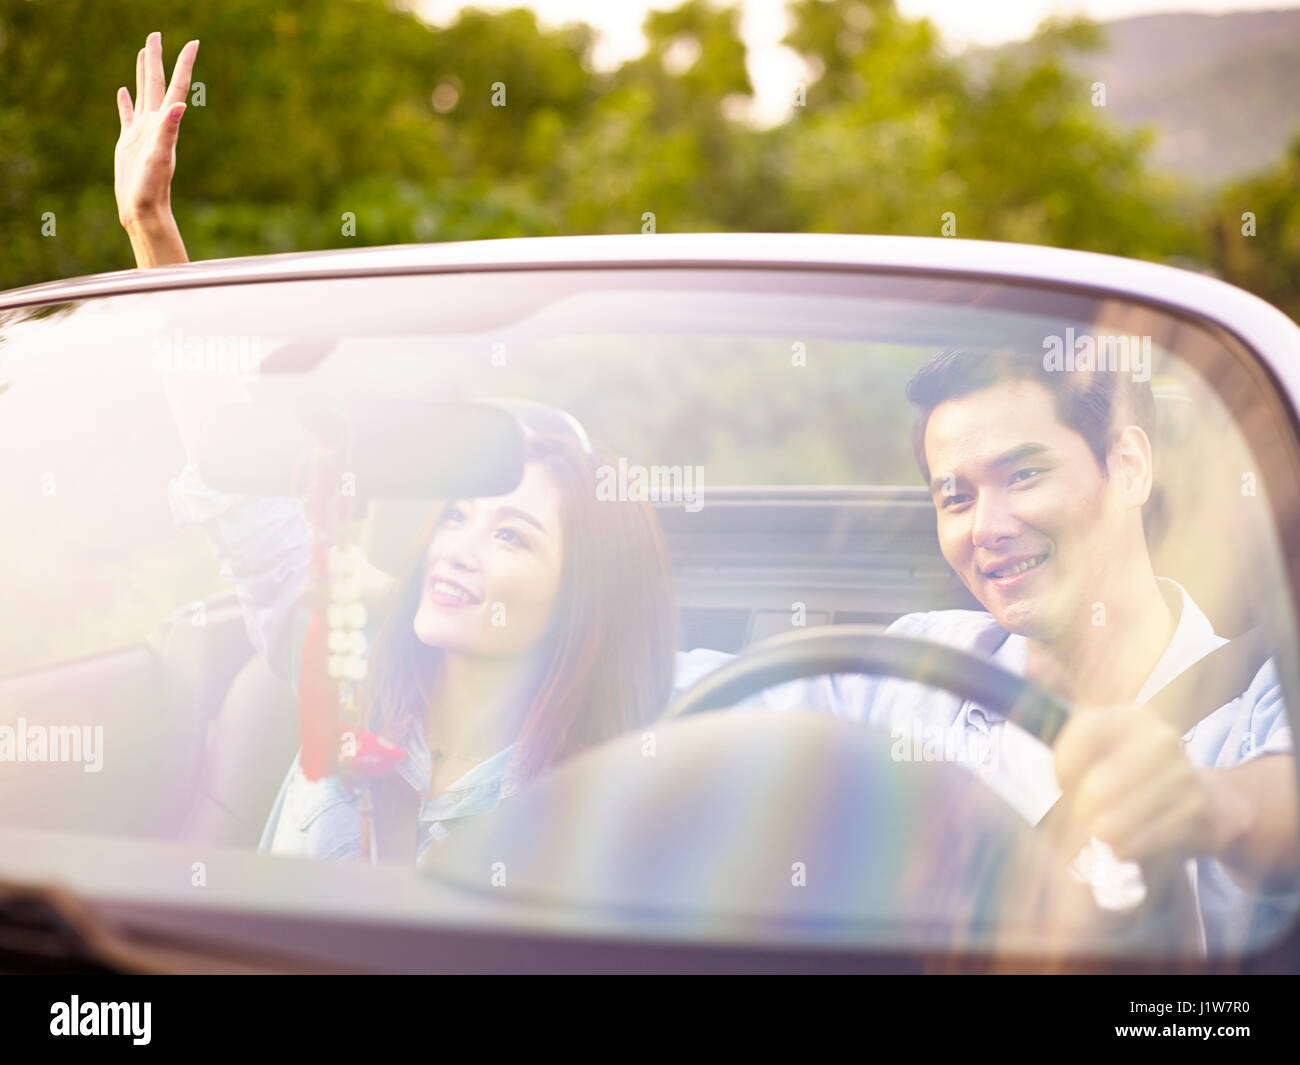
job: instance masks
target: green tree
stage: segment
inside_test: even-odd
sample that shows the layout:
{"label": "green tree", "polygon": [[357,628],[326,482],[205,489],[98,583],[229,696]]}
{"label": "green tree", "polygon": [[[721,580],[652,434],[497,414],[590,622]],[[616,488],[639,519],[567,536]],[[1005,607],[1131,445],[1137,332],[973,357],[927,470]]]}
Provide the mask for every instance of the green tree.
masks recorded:
{"label": "green tree", "polygon": [[1207,216],[1212,265],[1225,279],[1259,295],[1300,322],[1300,194],[1300,132],[1292,140],[1284,159],[1275,168],[1224,189],[1214,202]]}
{"label": "green tree", "polygon": [[[1073,50],[1098,46],[1096,29],[1080,22],[1047,24],[1023,54],[980,71],[945,52],[931,23],[902,16],[892,0],[792,0],[789,42],[812,70],[801,105],[776,129],[756,130],[742,119],[753,93],[736,3],[694,0],[646,16],[647,51],[607,74],[593,70],[591,27],[542,28],[531,11],[462,11],[448,27],[434,28],[387,0],[234,0],[186,11],[156,0],[124,0],[110,7],[87,0],[0,0],[0,129],[1,287],[130,266],[131,258],[113,203],[114,91],[132,83],[135,53],[149,30],[162,30],[169,66],[184,40],[203,41],[180,137],[172,207],[195,259],[358,245],[560,233],[638,232],[651,211],[658,231],[785,230],[939,235],[943,212],[954,212],[957,236],[1047,243],[1153,258],[1201,255],[1201,229],[1178,190],[1148,172],[1145,138],[1112,128],[1064,61]],[[1282,289],[1264,264],[1249,269],[1234,262],[1235,275]],[[356,218],[354,234],[342,228],[346,211]]]}
{"label": "green tree", "polygon": [[1149,138],[1112,128],[1091,103],[1088,86],[1064,62],[1069,51],[1101,46],[1095,27],[1083,22],[1047,22],[1023,54],[1002,57],[980,78],[943,52],[929,22],[903,19],[890,0],[798,0],[796,24],[786,39],[823,76],[808,92],[808,103],[773,138],[792,200],[811,230],[940,235],[943,218],[951,211],[956,236],[1050,244],[1151,258],[1191,254],[1196,246],[1189,227],[1172,208],[1173,189],[1152,178],[1143,165]]}

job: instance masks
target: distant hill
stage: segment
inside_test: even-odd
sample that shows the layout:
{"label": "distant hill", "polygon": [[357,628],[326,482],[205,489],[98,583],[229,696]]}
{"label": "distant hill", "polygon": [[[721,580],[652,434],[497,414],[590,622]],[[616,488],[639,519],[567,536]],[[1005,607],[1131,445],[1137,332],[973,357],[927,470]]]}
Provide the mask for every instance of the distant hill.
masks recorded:
{"label": "distant hill", "polygon": [[1151,155],[1152,164],[1206,185],[1255,172],[1275,162],[1300,128],[1300,8],[1211,15],[1195,13],[1146,15],[1101,23],[1108,42],[1107,51],[1081,57],[1078,71],[1090,82],[1105,82],[1107,111],[1122,125],[1146,124],[1156,127],[1158,138]]}

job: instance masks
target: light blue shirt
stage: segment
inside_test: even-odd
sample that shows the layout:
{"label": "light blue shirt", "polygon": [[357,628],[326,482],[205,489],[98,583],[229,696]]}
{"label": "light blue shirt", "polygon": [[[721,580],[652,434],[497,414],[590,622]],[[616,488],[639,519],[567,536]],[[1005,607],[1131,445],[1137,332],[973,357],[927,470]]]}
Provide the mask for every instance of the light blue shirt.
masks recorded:
{"label": "light blue shirt", "polygon": [[[977,774],[1031,824],[1037,824],[1059,795],[1049,748],[1001,715],[959,697],[913,681],[850,674],[810,678],[775,686],[743,701],[737,709],[816,710],[887,730],[899,760],[938,758],[954,761]],[[1292,738],[1274,662],[1267,661],[1241,696],[1198,721],[1182,738],[1187,758],[1198,767],[1228,768],[1271,753],[1292,753]],[[1277,893],[1251,892],[1239,886],[1217,860],[1207,858],[1187,862],[1190,883],[1197,896],[1203,923],[1203,945],[1210,954],[1262,944],[1284,930],[1300,908],[1300,890]],[[904,615],[887,628],[888,633],[924,638],[988,658],[1017,675],[1024,675],[1028,647],[1023,637],[1006,632],[987,611],[949,610]],[[1192,663],[1226,642],[1179,583],[1161,578],[1161,583],[1183,602],[1174,636],[1134,703],[1140,706]],[[1074,864],[1078,875],[1089,883],[1100,904],[1122,906],[1132,895],[1136,866],[1117,860],[1096,840]],[[735,657],[722,652],[697,650],[679,657],[678,685],[683,688]]]}
{"label": "light blue shirt", "polygon": [[[360,857],[360,833],[359,794],[350,791],[336,774],[313,782],[306,779],[295,756],[277,796],[259,844],[259,851],[283,855],[353,861]],[[509,767],[513,744],[469,771],[436,797],[428,796],[433,767],[427,746],[417,732],[411,744],[405,747],[407,757],[395,770],[422,797],[417,826],[417,865],[426,865],[433,855],[433,846],[448,837],[450,825],[459,819],[490,811],[516,790],[515,778]]]}

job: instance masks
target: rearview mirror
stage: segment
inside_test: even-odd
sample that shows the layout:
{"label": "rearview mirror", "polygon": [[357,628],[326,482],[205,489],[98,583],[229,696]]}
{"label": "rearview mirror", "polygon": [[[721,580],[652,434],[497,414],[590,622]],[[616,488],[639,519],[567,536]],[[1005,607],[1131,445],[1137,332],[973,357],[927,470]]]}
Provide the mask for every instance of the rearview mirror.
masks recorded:
{"label": "rearview mirror", "polygon": [[237,403],[218,408],[206,421],[198,459],[201,475],[215,489],[232,493],[265,496],[303,496],[309,489],[316,449],[341,449],[335,468],[352,475],[356,495],[369,499],[415,499],[468,498],[507,494],[521,483],[524,459],[524,429],[516,418],[504,410],[478,404],[379,399],[355,400],[340,408],[310,396],[295,407],[281,404]]}

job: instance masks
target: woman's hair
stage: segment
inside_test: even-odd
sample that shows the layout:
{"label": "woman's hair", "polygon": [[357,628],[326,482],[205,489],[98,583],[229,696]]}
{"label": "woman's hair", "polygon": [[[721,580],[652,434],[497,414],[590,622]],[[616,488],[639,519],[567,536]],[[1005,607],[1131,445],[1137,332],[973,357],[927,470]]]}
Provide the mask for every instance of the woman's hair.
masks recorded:
{"label": "woman's hair", "polygon": [[[541,463],[559,488],[564,545],[559,590],[548,625],[535,651],[540,663],[530,707],[524,712],[514,763],[523,780],[578,751],[658,719],[671,696],[677,621],[670,560],[658,519],[649,503],[597,500],[596,471],[609,457],[589,454],[568,438],[536,435],[527,443],[525,460]],[[412,629],[425,587],[425,553],[443,506],[436,506],[420,536],[413,566],[391,595],[386,619],[375,641],[362,699],[371,728],[400,744],[413,729],[421,728],[437,682],[442,650],[423,644]]]}

